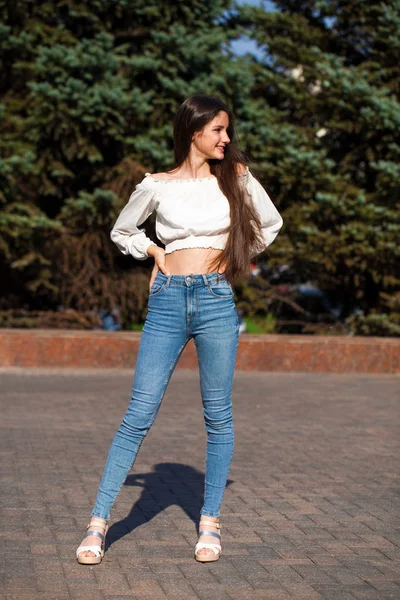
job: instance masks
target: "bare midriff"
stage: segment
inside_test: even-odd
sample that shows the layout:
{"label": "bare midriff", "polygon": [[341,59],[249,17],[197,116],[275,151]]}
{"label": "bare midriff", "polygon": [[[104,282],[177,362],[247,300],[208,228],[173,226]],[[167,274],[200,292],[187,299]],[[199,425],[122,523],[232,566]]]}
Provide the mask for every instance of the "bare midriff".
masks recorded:
{"label": "bare midriff", "polygon": [[[214,260],[221,255],[222,251],[220,250],[209,248],[192,248],[188,249],[176,250],[174,252],[165,255],[166,259],[166,267],[171,275],[205,274],[216,271],[217,269],[211,266]],[[223,272],[225,267],[220,267],[218,272]]]}

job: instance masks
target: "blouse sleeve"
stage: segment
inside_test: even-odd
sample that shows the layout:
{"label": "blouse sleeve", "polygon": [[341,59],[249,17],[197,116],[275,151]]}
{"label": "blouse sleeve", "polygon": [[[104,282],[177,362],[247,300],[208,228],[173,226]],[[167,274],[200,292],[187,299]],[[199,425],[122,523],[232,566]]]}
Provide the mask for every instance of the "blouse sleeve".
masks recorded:
{"label": "blouse sleeve", "polygon": [[156,245],[151,239],[146,236],[145,229],[139,229],[138,226],[142,224],[156,208],[156,203],[154,186],[150,180],[152,178],[147,176],[141,183],[137,184],[135,190],[131,195],[128,202],[123,209],[118,217],[116,222],[113,227],[110,234],[111,239],[122,253],[126,255],[131,254],[136,260],[144,260],[148,258],[147,250],[150,245]]}
{"label": "blouse sleeve", "polygon": [[258,180],[254,177],[247,167],[247,171],[243,176],[248,194],[249,194],[252,200],[253,204],[259,215],[261,223],[263,243],[261,248],[257,249],[257,253],[262,252],[272,243],[276,237],[283,224],[283,220],[269,196]]}

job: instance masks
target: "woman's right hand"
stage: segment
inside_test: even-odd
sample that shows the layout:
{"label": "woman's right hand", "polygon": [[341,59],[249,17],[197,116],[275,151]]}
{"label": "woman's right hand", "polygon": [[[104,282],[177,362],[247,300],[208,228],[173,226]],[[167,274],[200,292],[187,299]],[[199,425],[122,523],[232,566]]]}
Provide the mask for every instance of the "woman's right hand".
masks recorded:
{"label": "woman's right hand", "polygon": [[155,261],[150,280],[149,285],[149,291],[150,291],[159,270],[160,271],[169,277],[170,273],[167,269],[165,265],[165,250],[156,245],[151,245],[147,250],[148,256],[153,256]]}

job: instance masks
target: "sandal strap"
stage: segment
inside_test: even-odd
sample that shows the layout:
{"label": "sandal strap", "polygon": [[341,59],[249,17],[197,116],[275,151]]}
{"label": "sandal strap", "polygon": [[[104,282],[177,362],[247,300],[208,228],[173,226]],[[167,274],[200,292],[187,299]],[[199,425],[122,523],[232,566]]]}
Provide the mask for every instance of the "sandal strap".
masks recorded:
{"label": "sandal strap", "polygon": [[83,538],[90,536],[99,536],[103,543],[103,541],[105,536],[99,532],[92,530],[90,530],[84,534]]}
{"label": "sandal strap", "polygon": [[94,526],[100,527],[104,529],[106,529],[108,525],[108,522],[106,521],[104,522],[103,520],[99,519],[97,519],[99,521],[97,522],[92,519],[96,519],[96,518],[92,518],[91,522],[87,525],[87,529]]}
{"label": "sandal strap", "polygon": [[221,526],[219,522],[212,521],[208,521],[201,519],[199,525],[201,526],[203,525],[215,527],[216,529],[221,530]]}
{"label": "sandal strap", "polygon": [[202,549],[211,549],[217,555],[222,552],[221,551],[221,545],[217,544],[206,543],[198,542],[196,545],[195,549],[195,553]]}
{"label": "sandal strap", "polygon": [[202,535],[207,535],[216,537],[220,540],[221,539],[221,535],[219,533],[207,531],[204,530],[199,532],[199,537],[204,536]]}
{"label": "sandal strap", "polygon": [[87,551],[94,553],[97,558],[101,557],[102,552],[102,548],[100,546],[94,545],[90,545],[92,546],[81,546],[77,549],[76,554],[77,558],[78,557],[80,553]]}

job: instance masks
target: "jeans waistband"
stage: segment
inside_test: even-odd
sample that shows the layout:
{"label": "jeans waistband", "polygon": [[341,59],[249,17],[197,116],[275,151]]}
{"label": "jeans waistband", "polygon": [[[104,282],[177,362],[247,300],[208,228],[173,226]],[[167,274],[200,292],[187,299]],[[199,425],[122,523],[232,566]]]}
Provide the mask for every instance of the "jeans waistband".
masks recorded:
{"label": "jeans waistband", "polygon": [[205,274],[176,275],[167,276],[160,271],[157,274],[156,279],[163,283],[167,281],[167,286],[172,285],[181,285],[185,286],[196,285],[194,286],[204,285],[206,286],[210,284],[217,283],[221,281],[227,282],[227,279],[224,273],[213,272]]}

